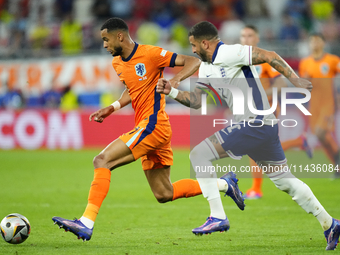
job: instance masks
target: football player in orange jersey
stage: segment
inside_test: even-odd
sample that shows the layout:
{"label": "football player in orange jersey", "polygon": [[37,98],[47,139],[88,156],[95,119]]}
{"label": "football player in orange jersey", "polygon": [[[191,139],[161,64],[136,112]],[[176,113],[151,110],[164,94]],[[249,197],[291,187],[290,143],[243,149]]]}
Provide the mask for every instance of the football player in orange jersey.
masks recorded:
{"label": "football player in orange jersey", "polygon": [[[268,97],[270,105],[272,101],[272,87],[277,87],[278,95],[282,87],[286,87],[286,84],[281,74],[267,63],[263,63],[255,66],[259,76],[264,89]],[[243,196],[247,199],[257,199],[262,197],[262,171],[257,166],[254,160],[250,159],[250,163],[252,171],[253,182],[251,188],[247,190],[246,194]],[[256,27],[252,25],[247,25],[241,30],[240,37],[240,41],[242,45],[246,45],[257,46],[260,41],[260,37],[258,31]],[[283,150],[286,150],[292,147],[299,147],[307,152],[308,156],[312,158],[312,152],[308,144],[304,134],[295,139],[283,142],[282,145]],[[279,110],[276,110],[276,115],[278,114]]]}
{"label": "football player in orange jersey", "polygon": [[[190,179],[183,179],[171,184],[170,177],[170,167],[173,163],[173,155],[170,143],[172,133],[168,116],[165,110],[165,96],[156,92],[156,86],[159,78],[163,77],[164,67],[183,66],[182,70],[175,75],[170,81],[172,86],[178,87],[180,82],[197,71],[201,62],[198,58],[174,53],[155,46],[147,45],[140,45],[131,39],[127,24],[120,18],[111,18],[105,22],[101,29],[101,34],[104,48],[113,55],[112,65],[120,79],[126,88],[118,101],[109,106],[99,110],[90,115],[89,119],[100,123],[114,112],[131,103],[135,113],[135,128],[121,136],[110,144],[93,159],[94,171],[94,178],[89,192],[88,203],[83,216],[78,220],[69,220],[54,216],[52,220],[62,228],[73,233],[85,241],[91,239],[94,223],[102,203],[109,190],[111,174],[111,170],[123,165],[128,164],[141,157],[142,167],[151,189],[158,202],[165,203],[179,198],[196,196],[202,193],[198,181]],[[227,183],[230,180],[220,180]],[[226,192],[221,185],[221,191]]]}
{"label": "football player in orange jersey", "polygon": [[[339,165],[339,147],[333,136],[334,126],[335,100],[333,86],[333,79],[340,71],[340,57],[324,52],[325,40],[321,34],[312,34],[309,39],[309,46],[311,51],[311,55],[301,60],[299,67],[299,72],[302,77],[310,79],[314,87],[309,105],[309,109],[312,115],[309,118],[309,123],[311,130],[317,137],[330,160],[335,165]],[[335,177],[340,177],[339,172],[335,172]]]}

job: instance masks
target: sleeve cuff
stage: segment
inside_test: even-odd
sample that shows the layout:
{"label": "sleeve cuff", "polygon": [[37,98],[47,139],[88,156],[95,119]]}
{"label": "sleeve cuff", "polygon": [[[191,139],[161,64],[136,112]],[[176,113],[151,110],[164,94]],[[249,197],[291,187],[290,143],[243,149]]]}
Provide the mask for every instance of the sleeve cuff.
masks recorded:
{"label": "sleeve cuff", "polygon": [[252,46],[249,46],[249,66],[253,65],[252,64]]}
{"label": "sleeve cuff", "polygon": [[170,65],[168,66],[173,67],[175,66],[175,61],[177,57],[177,53],[173,53],[173,54],[170,61]]}

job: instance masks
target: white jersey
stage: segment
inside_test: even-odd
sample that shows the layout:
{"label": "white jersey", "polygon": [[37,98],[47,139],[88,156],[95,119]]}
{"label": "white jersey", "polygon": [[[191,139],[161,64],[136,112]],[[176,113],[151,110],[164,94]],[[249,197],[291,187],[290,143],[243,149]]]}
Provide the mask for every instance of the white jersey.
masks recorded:
{"label": "white jersey", "polygon": [[[252,66],[252,46],[243,46],[239,44],[231,45],[226,45],[220,42],[217,46],[212,57],[212,63],[202,62],[199,69],[199,80],[195,85],[204,88],[209,88],[209,85],[216,90],[220,97],[225,100],[229,107],[233,111],[234,119],[238,122],[247,121],[256,122],[256,120],[261,120],[266,125],[272,125],[277,123],[276,118],[274,114],[264,115],[252,113],[258,110],[270,110],[270,105],[267,96],[263,88],[256,70],[254,66]],[[248,92],[250,87],[252,90],[252,99],[253,110],[248,107]],[[234,103],[234,97],[236,101]]]}

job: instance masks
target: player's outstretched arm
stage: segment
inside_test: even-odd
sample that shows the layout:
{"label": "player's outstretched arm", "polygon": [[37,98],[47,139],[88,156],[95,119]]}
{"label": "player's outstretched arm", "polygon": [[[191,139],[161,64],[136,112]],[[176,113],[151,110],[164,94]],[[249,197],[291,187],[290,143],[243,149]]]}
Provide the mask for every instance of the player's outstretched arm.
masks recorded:
{"label": "player's outstretched arm", "polygon": [[198,109],[201,108],[201,98],[202,90],[195,88],[196,89],[192,92],[186,91],[180,91],[179,89],[179,92],[175,100],[182,104],[186,106],[194,109]]}
{"label": "player's outstretched arm", "polygon": [[120,108],[122,108],[131,103],[131,101],[132,101],[130,96],[129,93],[128,89],[125,89],[121,95],[121,96],[118,101],[119,102],[121,106]]}
{"label": "player's outstretched arm", "polygon": [[198,109],[201,107],[201,98],[202,90],[201,90],[197,88],[193,91],[195,92],[183,91],[179,90],[171,86],[170,82],[164,78],[160,78],[157,84],[156,92],[167,95],[182,104],[186,106],[191,108]]}
{"label": "player's outstretched arm", "polygon": [[272,89],[273,87],[277,88],[277,93],[279,94],[281,90],[283,87],[287,87],[287,85],[285,81],[281,75],[280,77],[276,78],[273,83],[271,87],[265,90],[267,96],[272,96]]}
{"label": "player's outstretched arm", "polygon": [[252,47],[252,64],[255,65],[264,63],[268,63],[269,64],[275,69],[287,78],[289,79],[289,80],[294,86],[306,89],[310,91],[311,91],[313,86],[312,86],[311,82],[305,79],[299,77],[294,71],[277,53],[273,51],[269,51],[256,47]]}
{"label": "player's outstretched arm", "polygon": [[195,73],[198,69],[201,63],[201,60],[195,57],[179,54],[178,54],[175,61],[175,66],[183,66],[182,70],[177,73],[170,81],[171,85],[176,88],[179,86],[180,82],[181,81],[189,77]]}
{"label": "player's outstretched arm", "polygon": [[131,99],[127,89],[125,89],[122,94],[119,100],[115,102],[109,106],[101,109],[91,114],[89,118],[89,121],[92,121],[92,119],[97,122],[102,123],[106,117],[107,117],[113,113],[113,112],[118,110],[123,107],[131,103]]}

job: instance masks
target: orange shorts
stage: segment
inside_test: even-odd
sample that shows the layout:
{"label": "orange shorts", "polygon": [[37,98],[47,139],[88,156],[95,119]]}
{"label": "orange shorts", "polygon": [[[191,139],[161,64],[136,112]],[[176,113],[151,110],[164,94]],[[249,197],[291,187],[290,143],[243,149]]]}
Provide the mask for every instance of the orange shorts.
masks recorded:
{"label": "orange shorts", "polygon": [[165,166],[173,165],[173,153],[171,147],[171,142],[172,132],[171,127],[169,122],[165,122],[165,124],[154,124],[149,122],[149,118],[139,123],[134,129],[129,132],[124,134],[119,137],[130,149],[133,155],[136,160],[141,157],[142,165],[143,170],[147,170],[161,168]]}

